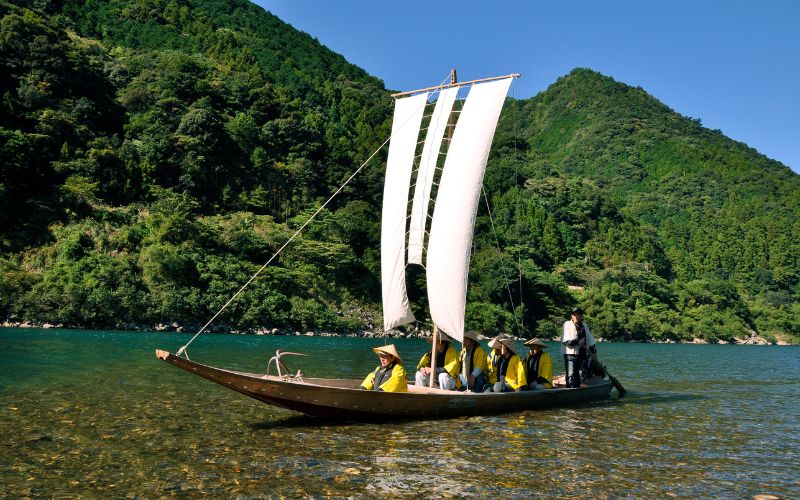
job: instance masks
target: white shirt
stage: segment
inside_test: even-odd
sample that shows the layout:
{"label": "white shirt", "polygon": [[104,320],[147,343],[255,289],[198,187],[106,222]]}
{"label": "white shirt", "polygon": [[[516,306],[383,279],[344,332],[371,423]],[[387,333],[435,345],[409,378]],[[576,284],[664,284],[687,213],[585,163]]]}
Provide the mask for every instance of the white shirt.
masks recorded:
{"label": "white shirt", "polygon": [[[574,324],[572,320],[566,320],[563,325],[563,331],[561,345],[561,350],[562,354],[579,354],[579,346],[573,347],[566,345],[567,342],[574,340],[578,338],[576,325]],[[586,347],[587,349],[595,345],[595,340],[592,335],[587,324],[581,321],[586,333]]]}

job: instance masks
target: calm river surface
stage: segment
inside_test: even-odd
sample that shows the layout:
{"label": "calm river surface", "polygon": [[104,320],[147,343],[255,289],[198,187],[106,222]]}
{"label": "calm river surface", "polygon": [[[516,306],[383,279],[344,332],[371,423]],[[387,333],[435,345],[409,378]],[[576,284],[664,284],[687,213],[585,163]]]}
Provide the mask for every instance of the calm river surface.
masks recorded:
{"label": "calm river surface", "polygon": [[[655,498],[669,496],[696,498],[747,498],[758,493],[800,499],[800,346],[599,344],[601,358],[630,392],[628,396],[581,407],[445,420],[380,424],[349,424],[324,421],[262,404],[187,373],[154,358],[157,346],[175,352],[190,336],[182,334],[62,330],[0,329],[0,496],[143,497],[212,495],[226,497],[324,496],[365,498],[382,496]],[[277,347],[308,353],[312,357],[292,362],[309,376],[361,378],[378,364],[370,348],[383,341],[344,338],[201,335],[189,348],[191,358],[199,362],[261,372]],[[396,342],[411,371],[428,344],[417,339]],[[558,373],[564,372],[556,344],[550,343]]]}

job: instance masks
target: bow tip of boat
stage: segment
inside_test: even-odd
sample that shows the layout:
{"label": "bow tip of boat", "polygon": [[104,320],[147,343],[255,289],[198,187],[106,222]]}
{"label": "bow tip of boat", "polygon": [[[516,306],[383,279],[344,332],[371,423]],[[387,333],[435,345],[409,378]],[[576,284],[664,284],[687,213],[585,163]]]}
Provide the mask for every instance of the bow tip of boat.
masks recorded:
{"label": "bow tip of boat", "polygon": [[155,354],[156,352],[156,357],[160,359],[165,360],[169,357],[170,353],[167,351],[156,349]]}

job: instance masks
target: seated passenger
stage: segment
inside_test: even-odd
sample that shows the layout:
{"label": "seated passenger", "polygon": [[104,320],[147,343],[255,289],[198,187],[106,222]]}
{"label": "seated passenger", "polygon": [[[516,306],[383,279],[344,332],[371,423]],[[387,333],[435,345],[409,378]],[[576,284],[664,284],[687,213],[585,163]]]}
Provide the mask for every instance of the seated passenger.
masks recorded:
{"label": "seated passenger", "polygon": [[[442,389],[453,390],[460,386],[460,381],[458,378],[460,371],[460,362],[455,349],[451,344],[455,341],[445,333],[440,331],[437,335],[438,337],[436,349],[436,373],[434,379],[434,386]],[[429,352],[423,356],[418,364],[415,377],[416,385],[420,387],[428,387],[431,370],[431,353]],[[432,337],[427,340],[432,343]]]}
{"label": "seated passenger", "polygon": [[551,389],[553,386],[553,368],[551,355],[543,350],[547,348],[546,344],[542,341],[538,339],[532,339],[525,342],[524,346],[529,346],[530,350],[524,361],[529,389]]}
{"label": "seated passenger", "polygon": [[373,348],[380,359],[380,365],[376,368],[374,372],[370,373],[361,384],[362,389],[387,392],[407,392],[407,375],[395,346],[392,344],[387,346]]}
{"label": "seated passenger", "polygon": [[487,355],[481,346],[478,342],[478,334],[475,332],[465,332],[463,341],[462,343],[463,347],[460,354],[461,372],[459,376],[461,387],[474,392],[482,392],[487,379],[488,374]]}
{"label": "seated passenger", "polygon": [[497,374],[498,380],[490,390],[493,392],[509,392],[522,390],[527,384],[524,364],[517,353],[519,349],[515,340],[511,338],[502,338],[498,341],[501,345],[501,355],[498,360],[497,369]]}
{"label": "seated passenger", "polygon": [[502,335],[493,338],[489,341],[488,346],[491,350],[487,358],[488,375],[487,384],[493,386],[497,381],[497,362],[500,356],[501,345],[499,341]]}

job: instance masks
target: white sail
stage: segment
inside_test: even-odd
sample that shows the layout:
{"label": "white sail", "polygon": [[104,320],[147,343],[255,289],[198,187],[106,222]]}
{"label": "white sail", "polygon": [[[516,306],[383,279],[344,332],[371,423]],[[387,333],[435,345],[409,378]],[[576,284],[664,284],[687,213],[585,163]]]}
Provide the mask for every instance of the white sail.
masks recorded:
{"label": "white sail", "polygon": [[508,78],[489,83],[477,84],[472,87],[460,115],[448,152],[437,195],[429,240],[426,264],[428,293],[431,315],[434,324],[458,341],[463,341],[468,271],[475,218],[485,169],[494,133],[504,100],[512,79]]}
{"label": "white sail", "polygon": [[405,279],[405,242],[408,196],[410,181],[419,131],[428,94],[424,93],[412,97],[396,100],[384,188],[381,231],[381,266],[384,330],[388,330],[397,326],[409,323],[415,320],[408,300]]}
{"label": "white sail", "polygon": [[459,90],[458,86],[443,90],[439,95],[428,129],[417,174],[410,223],[408,246],[408,263],[422,264],[422,259],[425,231],[431,190],[442,141],[448,125],[449,117]]}

